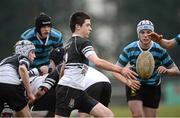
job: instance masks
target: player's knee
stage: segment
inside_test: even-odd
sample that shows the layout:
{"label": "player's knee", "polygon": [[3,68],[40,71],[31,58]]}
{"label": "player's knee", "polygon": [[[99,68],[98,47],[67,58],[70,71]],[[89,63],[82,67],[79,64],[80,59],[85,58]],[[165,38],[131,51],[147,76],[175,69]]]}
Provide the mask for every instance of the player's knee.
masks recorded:
{"label": "player's knee", "polygon": [[109,118],[114,117],[114,114],[109,108],[104,114],[103,118],[104,117],[111,117]]}
{"label": "player's knee", "polygon": [[114,113],[108,108],[105,107],[103,110],[102,108],[101,117],[110,117],[108,118],[114,117]]}
{"label": "player's knee", "polygon": [[132,116],[136,118],[141,117],[143,117],[143,113],[140,111],[135,111],[137,112],[132,112]]}
{"label": "player's knee", "polygon": [[100,103],[99,103],[91,110],[90,114],[98,117],[114,117],[114,115],[112,111],[111,110]]}

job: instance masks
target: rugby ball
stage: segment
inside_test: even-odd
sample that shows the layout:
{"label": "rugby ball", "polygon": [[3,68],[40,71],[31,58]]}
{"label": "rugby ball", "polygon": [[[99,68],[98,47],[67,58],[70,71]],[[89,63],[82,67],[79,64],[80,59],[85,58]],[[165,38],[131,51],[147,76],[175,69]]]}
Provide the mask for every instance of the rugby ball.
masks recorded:
{"label": "rugby ball", "polygon": [[149,79],[153,73],[155,65],[155,63],[153,55],[148,51],[143,51],[138,57],[136,63],[136,70],[138,74],[141,79]]}

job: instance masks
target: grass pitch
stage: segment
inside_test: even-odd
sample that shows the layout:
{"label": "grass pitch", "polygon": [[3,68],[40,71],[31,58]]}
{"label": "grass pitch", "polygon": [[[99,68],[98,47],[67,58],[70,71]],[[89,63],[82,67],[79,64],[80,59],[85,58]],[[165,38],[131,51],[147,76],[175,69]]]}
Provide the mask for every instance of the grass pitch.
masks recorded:
{"label": "grass pitch", "polygon": [[[180,105],[174,106],[172,106],[160,105],[159,109],[157,111],[157,117],[180,117]],[[116,117],[131,117],[131,114],[129,108],[126,106],[119,107],[117,106],[110,106],[111,111],[112,110]]]}

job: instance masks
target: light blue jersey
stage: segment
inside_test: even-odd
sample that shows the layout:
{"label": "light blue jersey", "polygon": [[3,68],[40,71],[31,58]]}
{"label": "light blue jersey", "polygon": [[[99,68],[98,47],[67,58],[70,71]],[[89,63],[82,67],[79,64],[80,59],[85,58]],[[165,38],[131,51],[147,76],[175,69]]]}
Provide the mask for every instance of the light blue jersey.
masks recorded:
{"label": "light blue jersey", "polygon": [[[152,75],[149,79],[142,79],[139,77],[137,77],[137,81],[138,80],[143,84],[153,85],[157,85],[160,84],[161,80],[160,75],[156,70],[159,66],[163,66],[167,68],[172,64],[174,63],[171,58],[168,54],[166,50],[159,46],[160,45],[152,41],[152,44],[150,48],[147,50],[153,55],[155,62],[155,67],[154,71]],[[136,72],[136,62],[138,57],[143,50],[141,49],[139,45],[139,41],[134,41],[136,42],[133,42],[124,48],[123,52],[121,53],[117,62],[117,64],[122,65],[120,66],[125,66],[129,63],[135,67],[131,68]]]}
{"label": "light blue jersey", "polygon": [[180,34],[179,34],[173,39],[175,39],[178,45],[180,45]]}
{"label": "light blue jersey", "polygon": [[60,32],[53,28],[51,28],[51,32],[50,33],[48,38],[47,36],[46,42],[43,42],[39,39],[38,39],[36,35],[38,33],[35,31],[35,27],[30,29],[29,29],[24,32],[21,36],[21,40],[28,40],[30,41],[35,45],[36,49],[35,51],[36,57],[32,65],[32,69],[33,67],[37,67],[37,68],[43,65],[48,65],[49,63],[49,55],[53,48],[58,48],[59,46],[59,48],[63,46],[63,42],[64,40],[62,35],[61,32]]}

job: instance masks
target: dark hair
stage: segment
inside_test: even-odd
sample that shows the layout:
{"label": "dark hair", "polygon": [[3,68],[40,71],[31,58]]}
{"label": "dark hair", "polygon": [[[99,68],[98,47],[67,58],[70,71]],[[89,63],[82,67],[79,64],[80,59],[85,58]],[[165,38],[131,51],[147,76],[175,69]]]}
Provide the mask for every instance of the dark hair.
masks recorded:
{"label": "dark hair", "polygon": [[65,53],[65,50],[62,48],[56,48],[55,50],[54,48],[50,54],[49,59],[52,59],[54,62],[56,66],[61,63],[63,62],[63,58]]}
{"label": "dark hair", "polygon": [[80,25],[81,27],[82,25],[85,21],[86,19],[90,19],[90,16],[83,12],[76,12],[73,14],[72,15],[70,18],[70,27],[73,34],[75,32],[75,28],[76,24]]}
{"label": "dark hair", "polygon": [[40,28],[41,30],[41,27],[45,26],[49,25],[48,26],[52,27],[51,18],[51,17],[42,12],[41,14],[40,12],[40,15],[36,17],[35,24],[36,30],[41,36]]}

